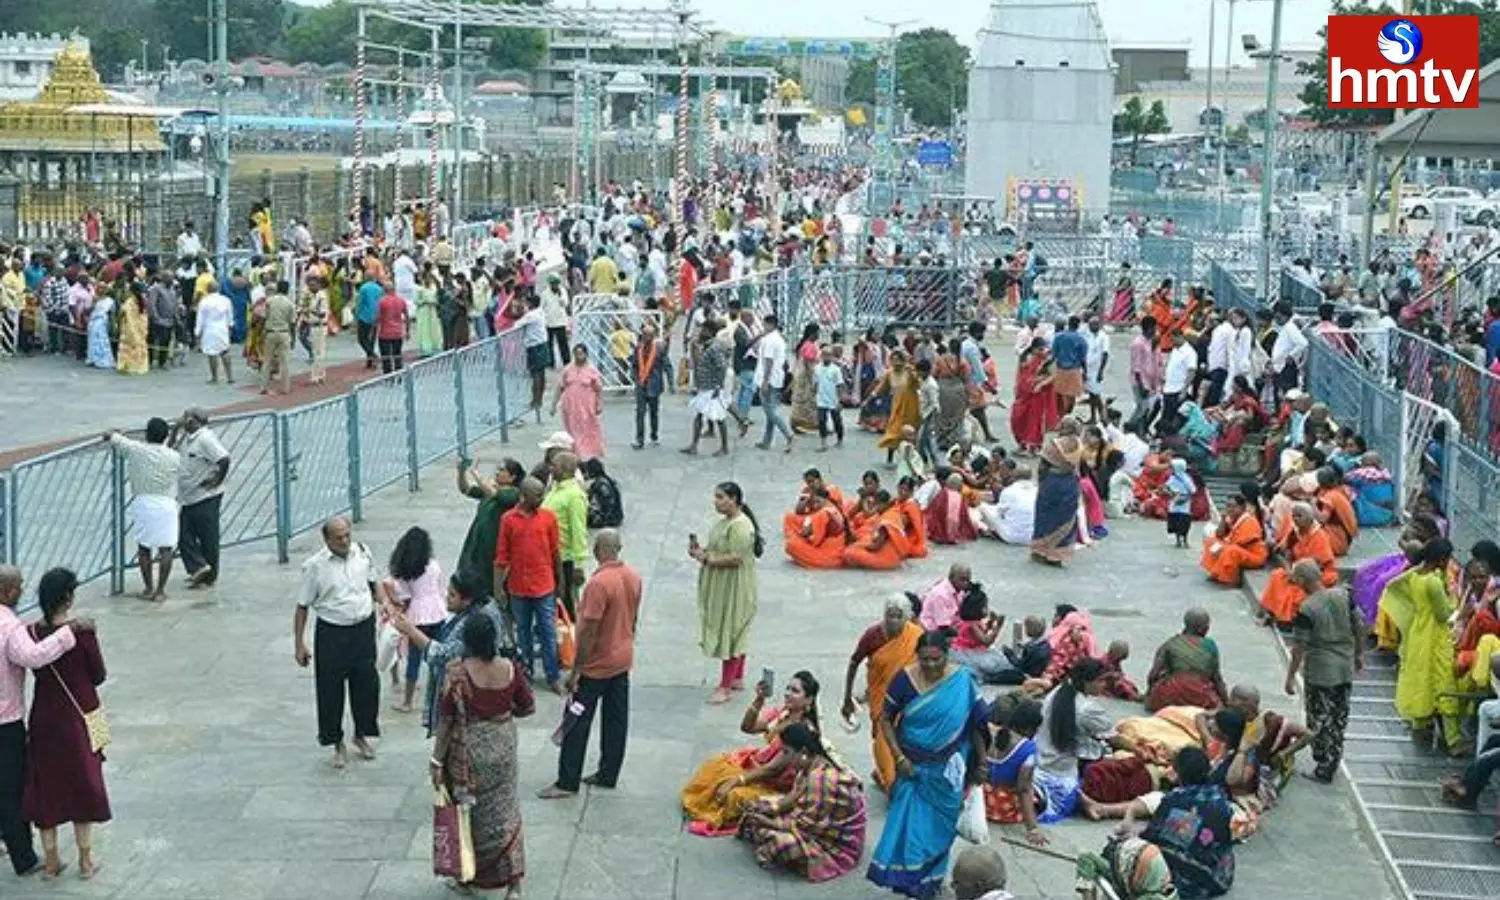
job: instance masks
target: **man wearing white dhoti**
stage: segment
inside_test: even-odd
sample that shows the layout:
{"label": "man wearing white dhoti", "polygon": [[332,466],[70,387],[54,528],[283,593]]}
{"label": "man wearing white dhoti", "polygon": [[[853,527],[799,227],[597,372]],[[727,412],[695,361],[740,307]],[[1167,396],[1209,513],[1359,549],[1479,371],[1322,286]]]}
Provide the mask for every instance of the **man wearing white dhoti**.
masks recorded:
{"label": "man wearing white dhoti", "polygon": [[[153,418],[147,423],[144,442],[128,438],[115,431],[108,432],[103,437],[124,459],[127,476],[134,494],[131,511],[138,550],[137,560],[143,581],[142,599],[159,602],[165,599],[165,588],[171,569],[179,531],[179,514],[177,494],[181,460],[178,452],[165,445],[170,429],[165,419]],[[153,580],[152,556],[157,562]]]}

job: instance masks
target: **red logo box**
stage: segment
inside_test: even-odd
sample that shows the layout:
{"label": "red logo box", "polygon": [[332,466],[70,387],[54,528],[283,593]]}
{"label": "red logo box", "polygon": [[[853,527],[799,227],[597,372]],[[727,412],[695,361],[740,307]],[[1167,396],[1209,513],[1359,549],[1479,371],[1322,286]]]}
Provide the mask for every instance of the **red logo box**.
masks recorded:
{"label": "red logo box", "polygon": [[1348,109],[1478,108],[1479,104],[1479,22],[1477,16],[1330,16],[1327,25],[1329,108]]}

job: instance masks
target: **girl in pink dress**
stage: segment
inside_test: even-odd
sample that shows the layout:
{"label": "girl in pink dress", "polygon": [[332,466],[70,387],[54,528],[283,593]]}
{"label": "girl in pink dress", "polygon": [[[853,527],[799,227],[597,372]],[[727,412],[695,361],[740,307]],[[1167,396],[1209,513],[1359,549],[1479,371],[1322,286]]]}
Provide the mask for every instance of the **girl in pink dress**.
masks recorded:
{"label": "girl in pink dress", "polygon": [[553,414],[561,409],[564,428],[574,439],[574,451],[580,460],[605,457],[605,447],[601,426],[602,404],[602,376],[589,359],[587,350],[581,343],[573,347],[571,363],[563,368],[553,406]]}

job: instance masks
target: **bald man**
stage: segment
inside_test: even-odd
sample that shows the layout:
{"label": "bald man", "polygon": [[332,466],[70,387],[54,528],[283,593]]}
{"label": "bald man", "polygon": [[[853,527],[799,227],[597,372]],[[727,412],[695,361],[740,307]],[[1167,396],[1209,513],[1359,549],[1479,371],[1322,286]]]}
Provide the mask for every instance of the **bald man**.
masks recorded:
{"label": "bald man", "polygon": [[[609,790],[616,786],[623,762],[628,730],[629,674],[633,664],[634,644],[642,595],[642,579],[637,572],[620,560],[621,542],[618,531],[604,528],[595,537],[592,553],[599,566],[584,587],[580,598],[576,658],[565,688],[583,708],[572,728],[567,731],[560,753],[557,781],[537,794],[541,799],[558,799],[576,795],[581,782]],[[581,779],[585,755],[595,709],[602,704],[601,761],[597,772]]]}
{"label": "bald man", "polygon": [[961,849],[955,860],[951,875],[951,885],[956,900],[1008,900],[1012,896],[1005,890],[1008,879],[1007,868],[999,851],[992,846],[974,846]]}
{"label": "bald man", "polygon": [[[333,748],[332,767],[342,770],[347,764],[343,725],[346,688],[354,727],[354,747],[361,758],[369,760],[376,758],[371,740],[378,738],[379,677],[376,671],[375,628],[376,588],[372,558],[366,546],[353,540],[350,520],[341,516],[326,521],[321,529],[325,547],[306,560],[301,566],[301,586],[294,615],[294,659],[299,667],[314,667],[319,745]],[[309,650],[304,640],[310,611],[315,618],[313,652]]]}
{"label": "bald man", "polygon": [[1343,586],[1323,588],[1321,582],[1322,568],[1310,558],[1293,563],[1289,580],[1308,594],[1295,615],[1285,687],[1287,695],[1295,695],[1297,677],[1300,671],[1304,688],[1305,720],[1314,733],[1311,749],[1316,765],[1312,776],[1325,784],[1333,781],[1342,757],[1344,736],[1348,723],[1353,676],[1363,668],[1364,625],[1362,616]]}
{"label": "bald man", "polygon": [[27,739],[24,720],[24,684],[26,671],[39,669],[53,662],[75,646],[75,631],[92,629],[92,623],[77,618],[40,641],[34,641],[15,611],[23,592],[23,578],[20,570],[11,566],[0,566],[0,651],[4,664],[0,677],[0,836],[15,872],[20,877],[39,871],[42,864],[35,853],[30,825],[23,819],[22,808],[27,751]]}
{"label": "bald man", "polygon": [[955,564],[950,567],[948,577],[928,590],[922,599],[922,606],[919,621],[927,631],[934,631],[947,627],[957,627],[958,610],[972,580],[970,567],[963,564]]}

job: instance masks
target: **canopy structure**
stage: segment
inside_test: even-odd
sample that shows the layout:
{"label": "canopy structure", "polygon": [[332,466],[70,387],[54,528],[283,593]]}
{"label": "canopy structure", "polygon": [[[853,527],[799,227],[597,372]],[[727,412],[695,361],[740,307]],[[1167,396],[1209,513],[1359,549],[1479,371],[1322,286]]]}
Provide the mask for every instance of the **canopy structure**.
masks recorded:
{"label": "canopy structure", "polygon": [[1421,109],[1404,114],[1379,132],[1375,139],[1376,150],[1386,156],[1481,158],[1500,158],[1500,60],[1496,60],[1481,69],[1478,75],[1479,107],[1455,109]]}

